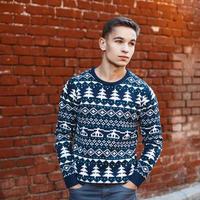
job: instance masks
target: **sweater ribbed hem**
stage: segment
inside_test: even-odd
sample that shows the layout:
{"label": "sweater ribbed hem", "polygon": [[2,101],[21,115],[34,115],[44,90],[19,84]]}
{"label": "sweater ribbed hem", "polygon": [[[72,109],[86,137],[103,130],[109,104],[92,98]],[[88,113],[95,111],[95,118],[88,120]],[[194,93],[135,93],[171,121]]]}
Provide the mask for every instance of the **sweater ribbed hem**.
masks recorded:
{"label": "sweater ribbed hem", "polygon": [[77,179],[77,174],[73,174],[65,178],[64,179],[65,184],[67,188],[69,188],[79,183]]}
{"label": "sweater ribbed hem", "polygon": [[129,175],[129,180],[132,182],[138,187],[145,181],[145,178],[139,174],[139,173],[135,171],[130,177]]}

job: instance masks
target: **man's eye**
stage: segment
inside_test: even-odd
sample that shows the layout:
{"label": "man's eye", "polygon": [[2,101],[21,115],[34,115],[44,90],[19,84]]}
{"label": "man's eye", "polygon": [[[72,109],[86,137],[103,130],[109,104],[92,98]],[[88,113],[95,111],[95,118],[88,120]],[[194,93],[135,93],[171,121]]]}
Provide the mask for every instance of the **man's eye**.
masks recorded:
{"label": "man's eye", "polygon": [[116,40],[117,43],[122,43],[124,41],[120,40]]}
{"label": "man's eye", "polygon": [[133,45],[134,47],[135,43],[131,43],[130,43],[132,47]]}

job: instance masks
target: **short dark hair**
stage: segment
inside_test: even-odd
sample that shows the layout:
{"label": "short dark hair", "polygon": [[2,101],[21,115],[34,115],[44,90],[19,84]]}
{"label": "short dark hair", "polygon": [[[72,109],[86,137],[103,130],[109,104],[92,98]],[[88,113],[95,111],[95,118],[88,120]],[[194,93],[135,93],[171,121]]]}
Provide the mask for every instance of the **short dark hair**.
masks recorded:
{"label": "short dark hair", "polygon": [[121,16],[117,17],[111,19],[106,22],[103,28],[102,35],[103,38],[106,38],[110,32],[112,32],[113,27],[120,26],[124,26],[132,28],[136,33],[137,37],[139,35],[140,29],[139,25],[136,22],[129,18]]}

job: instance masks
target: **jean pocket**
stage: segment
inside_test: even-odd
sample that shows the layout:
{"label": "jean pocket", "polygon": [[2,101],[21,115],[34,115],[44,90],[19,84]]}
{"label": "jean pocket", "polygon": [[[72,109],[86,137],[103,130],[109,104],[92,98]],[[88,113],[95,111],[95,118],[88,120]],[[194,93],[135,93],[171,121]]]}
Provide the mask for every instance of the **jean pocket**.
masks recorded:
{"label": "jean pocket", "polygon": [[120,187],[124,190],[131,191],[132,192],[136,192],[136,190],[129,188],[125,186],[123,185],[125,184],[120,184]]}
{"label": "jean pocket", "polygon": [[69,188],[70,191],[77,191],[81,190],[84,186],[86,184],[79,184],[82,186],[78,188]]}

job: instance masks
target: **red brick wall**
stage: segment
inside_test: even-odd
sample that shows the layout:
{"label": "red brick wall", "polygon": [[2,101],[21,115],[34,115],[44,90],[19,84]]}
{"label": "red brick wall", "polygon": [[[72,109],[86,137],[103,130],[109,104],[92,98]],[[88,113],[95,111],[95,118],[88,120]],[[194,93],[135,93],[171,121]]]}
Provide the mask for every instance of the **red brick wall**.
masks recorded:
{"label": "red brick wall", "polygon": [[154,1],[124,0],[93,0],[89,1],[77,0],[0,0],[0,7],[0,150],[0,199],[17,200],[37,200],[41,199],[56,200],[67,199],[68,194],[63,182],[59,169],[54,147],[54,132],[58,108],[59,94],[65,81],[74,74],[99,63],[101,55],[98,46],[98,39],[104,21],[116,15],[124,15],[135,19],[141,26],[141,33],[138,39],[136,52],[129,68],[142,77],[154,88],[159,100],[165,141],[162,155],[151,175],[139,190],[140,196],[149,196],[168,191],[200,180],[200,77],[200,51],[199,47],[200,39],[200,4],[198,0],[158,0]]}

